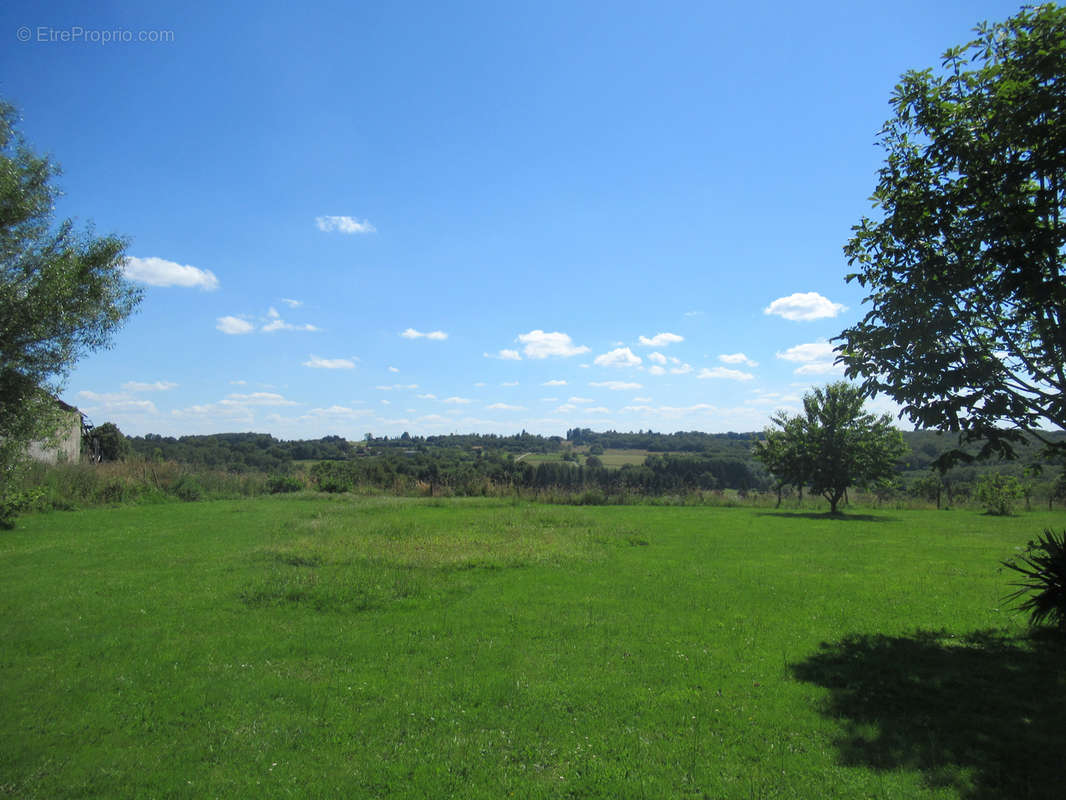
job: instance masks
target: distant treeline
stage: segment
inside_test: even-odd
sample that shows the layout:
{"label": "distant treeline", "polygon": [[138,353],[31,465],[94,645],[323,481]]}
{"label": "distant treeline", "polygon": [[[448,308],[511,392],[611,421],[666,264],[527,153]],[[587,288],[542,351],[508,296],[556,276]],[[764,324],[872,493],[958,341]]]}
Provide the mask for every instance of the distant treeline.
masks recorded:
{"label": "distant treeline", "polygon": [[[315,462],[310,474],[315,481],[389,490],[407,490],[416,485],[461,493],[480,493],[483,486],[527,488],[595,489],[610,493],[624,491],[659,493],[689,490],[768,490],[773,482],[750,452],[762,432],[711,434],[694,431],[669,433],[644,432],[624,433],[573,428],[563,437],[545,437],[524,432],[509,436],[486,434],[380,437],[369,434],[355,443],[337,435],[311,440],[282,441],[268,434],[236,433],[175,437],[150,435],[128,438],[128,452],[150,461],[168,461],[234,472],[292,473],[296,462]],[[936,457],[956,444],[954,436],[925,431],[902,433],[909,449],[897,467],[900,484],[909,484],[928,474]],[[946,486],[963,488],[991,469],[1020,477],[1034,475],[1034,467],[1042,465],[1040,447],[1022,448],[1016,461],[960,465],[944,476]],[[606,450],[646,451],[644,463],[606,469],[596,457]],[[558,454],[569,460],[539,461],[538,456]],[[1058,474],[1056,467],[1045,474]]]}
{"label": "distant treeline", "polygon": [[413,452],[406,455],[388,454],[339,462],[320,462],[312,466],[309,475],[316,488],[324,491],[381,490],[401,492],[420,491],[465,495],[498,494],[506,490],[557,490],[571,493],[595,490],[606,494],[633,493],[650,495],[729,488],[745,491],[769,488],[770,480],[766,474],[741,461],[686,454],[648,455],[643,465],[626,465],[618,469],[609,469],[599,465],[580,465],[563,461],[549,461],[536,464],[514,459],[514,455],[500,451],[482,451],[474,454],[458,449],[446,451]]}

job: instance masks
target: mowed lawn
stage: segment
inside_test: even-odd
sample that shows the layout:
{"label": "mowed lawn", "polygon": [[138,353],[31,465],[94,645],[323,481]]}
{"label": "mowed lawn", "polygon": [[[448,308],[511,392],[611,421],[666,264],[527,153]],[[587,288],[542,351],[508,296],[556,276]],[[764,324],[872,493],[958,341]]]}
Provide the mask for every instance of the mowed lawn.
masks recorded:
{"label": "mowed lawn", "polygon": [[24,517],[15,531],[0,533],[0,794],[18,797],[432,797],[765,798],[1060,797],[1060,756],[1066,744],[1065,648],[1057,637],[1029,636],[1022,619],[1001,605],[1011,577],[998,563],[1045,527],[1066,524],[1062,514],[1030,513],[1003,520],[968,511],[856,511],[845,518],[737,508],[561,507],[492,501],[306,497],[130,507]]}

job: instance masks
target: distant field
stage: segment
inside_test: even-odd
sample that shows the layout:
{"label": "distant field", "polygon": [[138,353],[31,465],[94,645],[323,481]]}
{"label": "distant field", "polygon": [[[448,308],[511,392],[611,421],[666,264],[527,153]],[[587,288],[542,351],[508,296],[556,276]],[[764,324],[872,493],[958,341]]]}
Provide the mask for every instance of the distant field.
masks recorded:
{"label": "distant field", "polygon": [[[621,468],[624,464],[642,465],[649,453],[645,450],[607,449],[599,458],[607,468]],[[545,454],[535,453],[526,454],[520,460],[534,465],[546,462],[563,462],[563,452]],[[586,448],[577,448],[574,452],[578,455],[580,464],[584,464],[588,454]]]}
{"label": "distant field", "polygon": [[740,508],[564,507],[495,501],[293,496],[254,500],[127,507],[25,517],[0,539],[0,793],[20,797],[271,797],[920,798],[1059,797],[1066,703],[1061,639],[1026,637],[1023,621],[1000,605],[1010,577],[997,564],[1047,525],[1064,526],[1062,513],[997,519],[966,511],[856,512],[844,518]]}
{"label": "distant field", "polygon": [[611,468],[619,468],[627,464],[638,465],[642,465],[649,453],[645,450],[606,449],[604,454],[599,457],[605,466]]}

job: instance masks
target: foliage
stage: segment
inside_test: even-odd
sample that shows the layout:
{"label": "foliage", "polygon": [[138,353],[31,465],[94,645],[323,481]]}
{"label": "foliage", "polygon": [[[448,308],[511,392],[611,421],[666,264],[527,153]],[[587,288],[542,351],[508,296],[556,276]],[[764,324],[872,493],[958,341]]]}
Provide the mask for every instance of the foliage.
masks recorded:
{"label": "foliage", "polygon": [[1017,478],[1011,475],[1005,475],[998,473],[988,473],[979,480],[976,489],[976,496],[979,502],[986,506],[987,512],[992,515],[1003,516],[1009,516],[1013,511],[1014,502],[1024,496],[1024,488]]}
{"label": "foliage", "polygon": [[892,427],[890,418],[886,415],[879,417],[863,412],[864,392],[844,382],[838,382],[806,394],[803,399],[804,414],[791,416],[783,412],[772,418],[780,430],[767,430],[765,441],[756,445],[755,454],[779,482],[800,486],[807,485],[830,503],[830,512],[834,514],[850,485],[868,485],[892,476],[897,460],[906,450],[900,433]]}
{"label": "foliage", "polygon": [[102,461],[117,461],[122,460],[130,453],[130,446],[126,437],[114,423],[106,422],[97,427],[93,431],[93,436],[98,444],[99,454]]}
{"label": "foliage", "polygon": [[125,280],[122,269],[126,242],[116,236],[96,237],[91,230],[78,234],[69,220],[53,226],[53,209],[60,192],[53,183],[59,169],[46,158],[33,153],[16,130],[17,114],[12,106],[0,100],[0,494],[8,498],[28,443],[52,436],[59,413],[50,394],[56,392],[75,363],[89,352],[110,346],[113,335],[140,301],[140,292]]}
{"label": "foliage", "polygon": [[288,475],[276,475],[269,478],[266,485],[267,491],[273,494],[298,492],[304,488],[302,482],[294,476]]}
{"label": "foliage", "polygon": [[1046,529],[1036,542],[1030,541],[1025,551],[1013,559],[1003,562],[1005,566],[1023,575],[1024,579],[1014,585],[1019,588],[1007,598],[1011,601],[1026,598],[1018,605],[1019,609],[1030,613],[1030,621],[1033,626],[1050,622],[1066,632],[1066,531],[1056,534],[1052,529]]}
{"label": "foliage", "polygon": [[[1066,445],[1049,441],[1046,428],[1066,429],[1066,278],[1064,272],[1066,181],[1066,128],[1062,123],[1062,97],[1066,74],[1066,8],[1045,5],[1026,9],[1002,23],[978,26],[975,40],[945,52],[942,72],[905,72],[892,97],[893,115],[881,130],[881,144],[887,155],[872,199],[883,215],[880,220],[862,219],[844,250],[856,271],[847,277],[868,289],[871,308],[862,321],[841,333],[840,357],[850,378],[863,377],[865,389],[893,396],[916,426],[959,432],[959,442],[984,441],[979,455],[1010,455],[1029,436],[1062,450]],[[945,466],[970,456],[956,449],[941,461]]]}

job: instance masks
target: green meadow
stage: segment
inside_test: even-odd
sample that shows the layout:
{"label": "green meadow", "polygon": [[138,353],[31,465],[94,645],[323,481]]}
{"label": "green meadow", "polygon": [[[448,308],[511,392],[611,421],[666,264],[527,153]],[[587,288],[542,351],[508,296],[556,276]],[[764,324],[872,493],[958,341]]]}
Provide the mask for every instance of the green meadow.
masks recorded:
{"label": "green meadow", "polygon": [[0,795],[28,798],[102,797],[941,798],[1059,798],[1066,700],[1061,639],[1028,633],[1024,619],[1001,604],[1012,578],[998,564],[1047,526],[1063,527],[1062,513],[993,518],[971,511],[854,511],[841,518],[791,510],[697,507],[564,507],[500,501],[300,496],[123,507],[24,516],[0,541]]}

